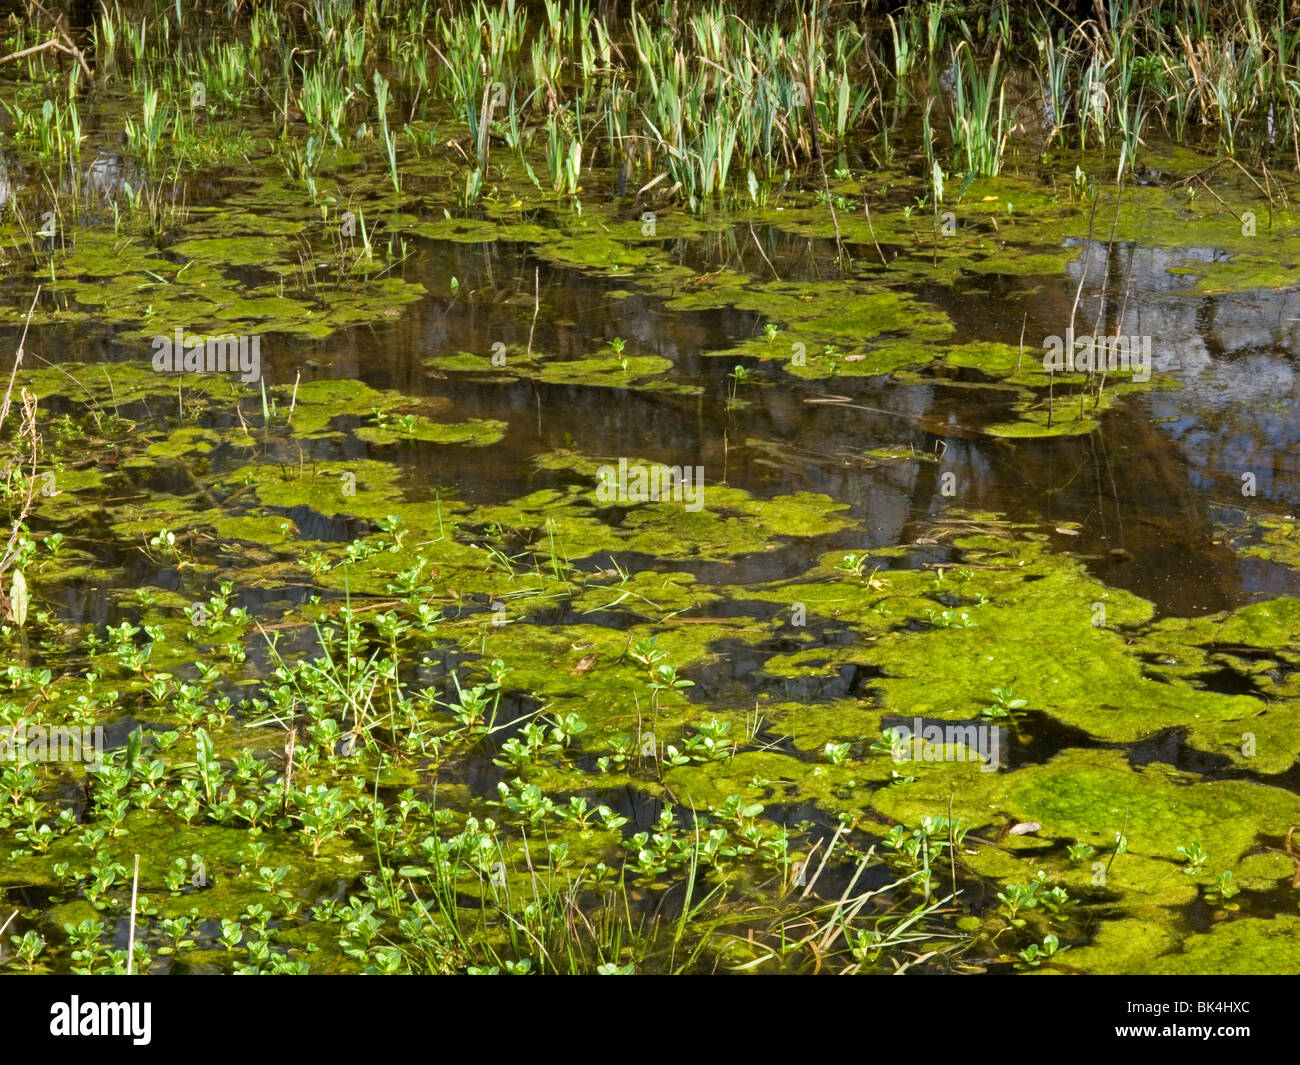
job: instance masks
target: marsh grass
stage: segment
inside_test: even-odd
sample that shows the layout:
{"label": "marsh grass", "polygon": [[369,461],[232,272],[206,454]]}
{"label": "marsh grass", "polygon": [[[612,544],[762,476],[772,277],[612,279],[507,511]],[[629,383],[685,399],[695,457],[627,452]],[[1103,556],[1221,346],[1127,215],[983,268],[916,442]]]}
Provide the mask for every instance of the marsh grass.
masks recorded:
{"label": "marsh grass", "polygon": [[[562,873],[528,863],[526,869],[504,877],[507,849],[490,827],[472,826],[471,831],[426,847],[427,866],[398,869],[409,888],[419,934],[402,950],[410,970],[428,972],[523,972],[579,974],[836,971],[846,973],[901,970],[960,948],[965,939],[937,931],[938,919],[951,911],[952,899],[888,904],[879,900],[889,892],[905,891],[912,878],[907,875],[871,892],[855,890],[861,875],[875,860],[869,855],[859,860],[854,875],[840,896],[826,899],[795,890],[783,875],[772,878],[780,887],[771,900],[760,900],[759,892],[705,879],[705,870],[716,858],[716,838],[696,819],[683,832],[683,880],[672,889],[656,892],[652,905],[631,884],[626,866],[611,883],[611,870],[588,866]],[[462,901],[468,883],[485,904],[467,909]]]}
{"label": "marsh grass", "polygon": [[[749,181],[769,183],[787,171],[815,187],[821,153],[859,141],[887,159],[907,110],[945,95],[951,155],[937,160],[949,172],[995,176],[1022,135],[1033,152],[1062,146],[1066,130],[1079,150],[1121,150],[1130,168],[1153,120],[1179,139],[1208,135],[1227,154],[1284,157],[1300,170],[1300,20],[1280,6],[1261,11],[1242,0],[1117,0],[1090,18],[1069,18],[1057,8],[992,4],[982,16],[944,0],[916,1],[863,25],[806,0],[770,19],[715,3],[665,4],[614,18],[585,3],[524,8],[515,1],[368,0],[345,8],[318,0],[303,5],[261,4],[216,24],[161,0],[126,4],[103,3],[86,42],[101,90],[131,92],[136,106],[119,121],[130,148],[148,167],[191,150],[194,166],[224,153],[194,149],[205,124],[269,105],[280,115],[280,151],[287,172],[317,197],[321,178],[339,164],[324,146],[342,152],[354,143],[363,102],[391,84],[385,103],[403,98],[401,114],[377,106],[375,136],[355,143],[375,154],[399,193],[405,154],[424,142],[400,134],[415,124],[448,121],[459,135],[438,142],[458,154],[465,168],[451,182],[458,207],[468,211],[507,169],[544,174],[551,191],[572,202],[600,162],[617,170],[619,190],[653,190],[652,200],[681,202],[697,212],[755,196]],[[33,81],[50,85],[47,101],[1,100],[14,122],[17,143],[45,161],[75,156],[87,135],[76,99],[86,88],[79,72],[55,76],[49,49],[24,56]],[[1034,71],[1041,90],[1028,101],[1010,92],[1007,72],[1027,67]],[[17,27],[7,43],[15,51],[41,43],[42,33]],[[182,45],[194,32],[206,35],[203,48]]]}
{"label": "marsh grass", "polygon": [[1005,86],[999,79],[1000,45],[986,68],[980,69],[967,42],[963,42],[953,50],[952,65],[955,98],[952,127],[953,142],[959,153],[965,173],[980,176],[997,176],[1002,166],[1002,154],[1008,138],[1008,117],[1006,111]]}
{"label": "marsh grass", "polygon": [[155,247],[161,249],[178,239],[187,219],[186,190],[179,167],[172,167],[169,178],[164,175],[155,180],[142,182],[133,188],[128,185],[126,189],[127,217],[134,221],[144,235]]}
{"label": "marsh grass", "polygon": [[[276,636],[263,631],[274,670],[250,726],[288,729],[299,764],[283,786],[283,806],[315,855],[351,832],[371,844],[376,872],[365,879],[374,928],[358,939],[356,927],[344,921],[341,940],[346,952],[375,971],[555,973],[865,970],[895,970],[915,963],[914,946],[925,943],[932,959],[967,942],[939,928],[954,900],[929,898],[930,866],[944,851],[943,831],[927,829],[924,861],[903,848],[899,877],[870,892],[856,887],[865,873],[883,863],[872,848],[857,850],[848,825],[817,845],[819,864],[797,880],[789,830],[760,820],[762,806],[733,798],[709,811],[663,809],[651,832],[625,834],[626,818],[577,794],[566,799],[515,778],[497,785],[498,799],[474,803],[475,811],[440,810],[435,799],[421,815],[436,830],[397,845],[396,825],[379,805],[343,800],[336,788],[307,783],[325,769],[339,773],[358,751],[381,764],[400,746],[451,768],[498,748],[516,772],[560,758],[586,727],[575,714],[501,719],[506,663],[490,662],[481,678],[463,678],[453,670],[441,698],[403,683],[403,660],[436,627],[438,618],[408,613],[420,600],[418,572],[393,587],[398,608],[367,622],[346,590],[336,621],[315,624],[316,654],[291,660],[278,651]],[[210,738],[197,730],[202,803],[217,808],[224,772]],[[600,860],[571,857],[567,829],[575,826],[608,841],[611,855]],[[824,871],[847,866],[847,886],[829,898],[816,893]],[[210,603],[211,625],[223,624],[228,607]],[[400,525],[388,524],[386,533],[401,543]],[[643,657],[663,668],[661,651]]]}

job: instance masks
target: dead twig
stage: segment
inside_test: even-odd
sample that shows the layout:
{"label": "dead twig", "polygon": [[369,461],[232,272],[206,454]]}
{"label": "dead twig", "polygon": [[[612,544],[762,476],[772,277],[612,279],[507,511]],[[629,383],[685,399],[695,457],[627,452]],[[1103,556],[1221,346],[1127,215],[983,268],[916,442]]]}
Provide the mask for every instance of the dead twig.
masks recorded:
{"label": "dead twig", "polygon": [[78,62],[88,80],[93,80],[93,74],[86,61],[81,51],[62,27],[59,20],[49,14],[39,2],[39,0],[30,0],[31,4],[50,21],[53,31],[58,34],[62,41],[59,49],[72,55]]}

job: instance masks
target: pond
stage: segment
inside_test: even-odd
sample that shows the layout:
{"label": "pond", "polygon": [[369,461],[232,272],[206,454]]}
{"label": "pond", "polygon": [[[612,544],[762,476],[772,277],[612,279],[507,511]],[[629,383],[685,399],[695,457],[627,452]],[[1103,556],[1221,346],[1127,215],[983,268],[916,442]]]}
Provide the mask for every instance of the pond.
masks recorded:
{"label": "pond", "polygon": [[[752,62],[777,95],[754,132],[726,102],[747,71],[727,42],[770,40],[724,8],[695,6],[655,33],[623,12],[373,0],[204,15],[146,3],[5,28],[7,54],[51,40],[74,42],[0,65],[3,266],[0,350],[13,372],[0,420],[7,547],[0,568],[7,667],[0,696],[0,966],[18,972],[588,972],[1277,973],[1297,970],[1300,794],[1300,413],[1294,365],[1300,339],[1299,189],[1284,140],[1251,157],[1153,120],[1137,142],[1042,123],[1039,71],[1027,57],[986,68],[1022,124],[981,142],[970,134],[980,73],[963,59],[994,40],[923,20],[822,26],[811,105],[789,49]],[[657,110],[670,79],[695,115],[674,143]],[[732,64],[696,98],[701,56]],[[888,60],[891,91],[876,99],[864,78]],[[756,146],[716,147],[725,117]],[[898,66],[901,31],[929,55]]]}

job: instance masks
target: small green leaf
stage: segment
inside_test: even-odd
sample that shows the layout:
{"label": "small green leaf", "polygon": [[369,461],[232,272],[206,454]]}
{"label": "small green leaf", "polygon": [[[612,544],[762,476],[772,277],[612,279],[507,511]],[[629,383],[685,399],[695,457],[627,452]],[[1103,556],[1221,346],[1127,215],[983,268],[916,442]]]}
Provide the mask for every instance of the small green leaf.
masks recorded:
{"label": "small green leaf", "polygon": [[11,579],[11,604],[12,618],[19,629],[23,628],[27,617],[29,602],[29,596],[27,583],[23,574],[20,570],[15,570]]}

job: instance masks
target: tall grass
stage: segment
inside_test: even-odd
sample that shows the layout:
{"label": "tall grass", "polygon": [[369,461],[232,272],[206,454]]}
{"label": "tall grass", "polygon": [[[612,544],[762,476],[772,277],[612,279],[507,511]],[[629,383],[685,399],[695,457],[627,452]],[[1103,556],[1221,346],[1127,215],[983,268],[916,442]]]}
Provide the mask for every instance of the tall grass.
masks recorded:
{"label": "tall grass", "polygon": [[[1023,6],[1000,2],[977,9],[943,0],[914,1],[859,22],[846,7],[802,0],[770,12],[744,12],[715,0],[659,2],[625,11],[549,0],[534,6],[515,0],[268,0],[212,18],[168,0],[103,0],[87,44],[100,85],[128,90],[141,104],[121,122],[130,147],[146,161],[177,154],[214,119],[272,106],[281,124],[285,169],[313,180],[335,159],[320,149],[360,146],[375,154],[396,188],[406,146],[451,150],[465,167],[452,181],[463,201],[509,172],[546,173],[552,189],[571,197],[583,171],[603,164],[620,168],[619,182],[701,210],[725,204],[750,181],[769,183],[787,171],[808,182],[819,174],[818,157],[856,143],[888,158],[900,116],[946,94],[950,143],[939,165],[955,172],[997,174],[1009,146],[1033,125],[1034,148],[1122,151],[1130,165],[1153,121],[1174,137],[1300,169],[1300,14],[1286,4],[1259,6],[1239,0],[1115,0],[1077,15],[1064,5]],[[52,111],[10,95],[17,145],[49,160],[74,154],[84,137],[73,101],[78,85],[52,74],[56,57],[43,50],[24,59],[32,80],[50,85]],[[378,114],[379,136],[356,140],[361,101],[372,97],[377,72],[402,108]],[[1036,74],[1039,92],[1027,102],[1006,76],[1026,66]],[[42,34],[18,25],[7,42],[14,49],[41,44]],[[207,96],[204,111],[186,105],[197,83]],[[289,136],[300,113],[308,133]]]}
{"label": "tall grass", "polygon": [[1005,84],[999,80],[1000,45],[987,66],[982,71],[966,41],[953,50],[954,95],[955,99],[952,122],[952,136],[955,147],[964,161],[964,168],[967,173],[983,176],[995,176],[1000,172],[1003,152],[1008,136],[1008,127],[1005,102]]}

